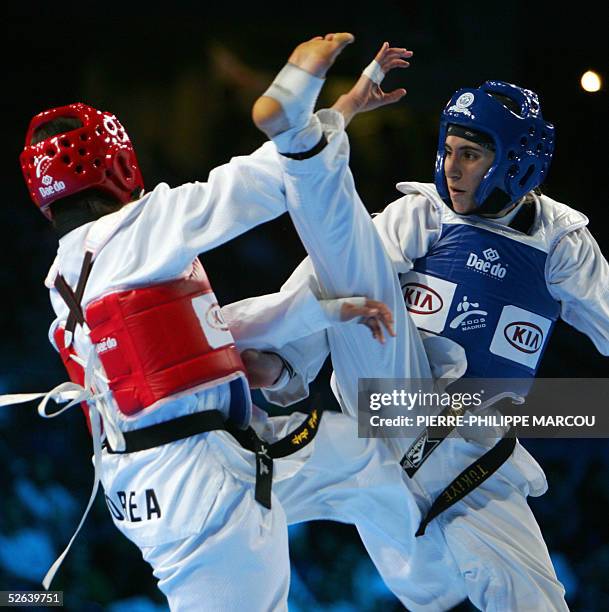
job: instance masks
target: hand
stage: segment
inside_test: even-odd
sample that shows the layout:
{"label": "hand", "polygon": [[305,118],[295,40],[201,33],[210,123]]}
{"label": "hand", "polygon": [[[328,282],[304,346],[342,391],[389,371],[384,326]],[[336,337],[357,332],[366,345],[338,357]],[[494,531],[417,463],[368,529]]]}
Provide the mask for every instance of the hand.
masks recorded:
{"label": "hand", "polygon": [[241,358],[244,364],[250,388],[254,389],[270,387],[277,381],[283,370],[283,362],[275,353],[258,351],[254,349],[246,349],[241,354]]}
{"label": "hand", "polygon": [[[406,89],[400,88],[390,92],[385,92],[367,76],[362,74],[351,90],[346,94],[340,96],[332,108],[341,112],[345,119],[346,126],[356,114],[369,111],[398,101],[407,94]],[[375,61],[379,64],[385,74],[395,68],[407,68],[411,64],[403,58],[413,57],[413,52],[403,48],[389,47],[389,43],[385,42],[375,57]]]}
{"label": "hand", "polygon": [[348,321],[360,316],[359,323],[367,326],[371,331],[374,338],[382,344],[386,343],[383,331],[383,325],[392,337],[396,336],[393,326],[393,317],[391,311],[387,305],[382,302],[374,300],[367,299],[363,306],[347,302],[342,304],[340,313],[341,321]]}

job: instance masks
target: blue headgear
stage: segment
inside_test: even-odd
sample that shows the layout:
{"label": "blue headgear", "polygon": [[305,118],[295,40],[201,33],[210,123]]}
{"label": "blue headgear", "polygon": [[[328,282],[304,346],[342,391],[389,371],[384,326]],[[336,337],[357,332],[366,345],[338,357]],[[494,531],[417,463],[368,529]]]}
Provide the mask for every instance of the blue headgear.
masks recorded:
{"label": "blue headgear", "polygon": [[[474,195],[478,213],[496,214],[542,183],[547,173],[554,149],[554,126],[543,119],[537,95],[532,91],[502,81],[487,81],[477,89],[466,88],[458,90],[449,101],[441,116],[438,148],[435,167],[435,184],[438,192],[444,201],[450,205],[450,197],[444,172],[445,144],[448,128],[452,124],[491,136],[495,147],[495,157],[492,165],[483,178]],[[515,113],[491,94],[497,94],[513,101],[519,110]]]}

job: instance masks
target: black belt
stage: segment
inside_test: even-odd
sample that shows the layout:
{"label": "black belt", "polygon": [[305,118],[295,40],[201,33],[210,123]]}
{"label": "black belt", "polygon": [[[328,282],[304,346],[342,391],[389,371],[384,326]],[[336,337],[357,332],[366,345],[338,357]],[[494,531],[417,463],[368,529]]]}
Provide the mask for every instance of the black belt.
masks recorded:
{"label": "black belt", "polygon": [[285,437],[273,443],[269,443],[261,439],[252,427],[240,429],[225,419],[221,412],[215,410],[205,411],[178,417],[169,421],[123,433],[126,450],[114,451],[105,443],[106,452],[113,454],[123,454],[141,451],[160,446],[202,433],[217,430],[224,430],[231,434],[243,448],[255,453],[256,457],[256,474],[255,497],[260,504],[269,509],[271,508],[271,496],[273,469],[273,459],[281,458],[292,454],[309,444],[314,438],[317,432],[323,409],[314,409],[297,428],[292,431]]}
{"label": "black belt", "polygon": [[[516,441],[515,429],[512,427],[495,446],[471,464],[452,481],[440,494],[434,501],[430,509],[423,518],[415,535],[419,536],[424,535],[426,527],[433,519],[463,498],[490,477],[511,455],[515,447]],[[434,428],[433,435],[429,429],[425,429],[410,447],[399,462],[409,478],[413,478],[417,471],[430,455],[451,432],[453,427]],[[454,413],[453,409],[448,407],[440,414],[446,416]],[[497,408],[503,403],[498,401]]]}
{"label": "black belt", "polygon": [[423,518],[415,535],[417,537],[424,535],[427,525],[440,514],[463,498],[490,477],[511,455],[515,447],[516,438],[513,426],[500,441],[488,451],[464,470],[445,488],[435,500],[431,507]]}

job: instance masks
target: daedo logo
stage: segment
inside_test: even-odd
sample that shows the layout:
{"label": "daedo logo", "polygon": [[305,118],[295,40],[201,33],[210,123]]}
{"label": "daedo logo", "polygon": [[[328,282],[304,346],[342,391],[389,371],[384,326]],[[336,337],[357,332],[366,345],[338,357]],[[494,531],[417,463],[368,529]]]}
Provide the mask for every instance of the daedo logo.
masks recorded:
{"label": "daedo logo", "polygon": [[95,348],[97,354],[101,354],[109,351],[114,349],[119,345],[116,339],[112,337],[108,337],[100,340],[100,342],[96,343]]}
{"label": "daedo logo", "polygon": [[538,352],[543,344],[544,335],[542,329],[533,323],[520,321],[511,323],[505,326],[504,331],[504,336],[511,346],[522,352],[530,354]]}
{"label": "daedo logo", "polygon": [[404,294],[407,310],[412,313],[417,314],[430,315],[439,312],[443,306],[443,300],[439,293],[428,286],[419,283],[411,282],[404,285]]}
{"label": "daedo logo", "polygon": [[48,175],[44,175],[41,181],[44,186],[38,188],[39,192],[42,197],[48,197],[54,194],[65,190],[66,187],[64,181],[53,181],[52,177]]}
{"label": "daedo logo", "polygon": [[483,252],[485,259],[491,262],[497,261],[496,260],[500,257],[498,253],[495,249],[491,248],[486,248]]}
{"label": "daedo logo", "polygon": [[507,268],[501,265],[499,252],[492,248],[488,248],[483,251],[483,257],[480,257],[471,251],[465,264],[468,268],[473,269],[487,276],[497,279],[502,279],[506,276]]}

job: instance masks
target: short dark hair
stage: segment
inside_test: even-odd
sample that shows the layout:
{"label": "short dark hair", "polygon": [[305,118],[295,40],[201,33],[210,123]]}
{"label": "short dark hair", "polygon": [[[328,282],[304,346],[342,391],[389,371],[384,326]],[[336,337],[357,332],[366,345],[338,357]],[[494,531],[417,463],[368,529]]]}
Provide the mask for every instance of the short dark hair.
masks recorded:
{"label": "short dark hair", "polygon": [[45,139],[83,127],[82,123],[79,119],[70,117],[59,117],[39,126],[34,132],[30,144],[33,145],[38,143]]}

